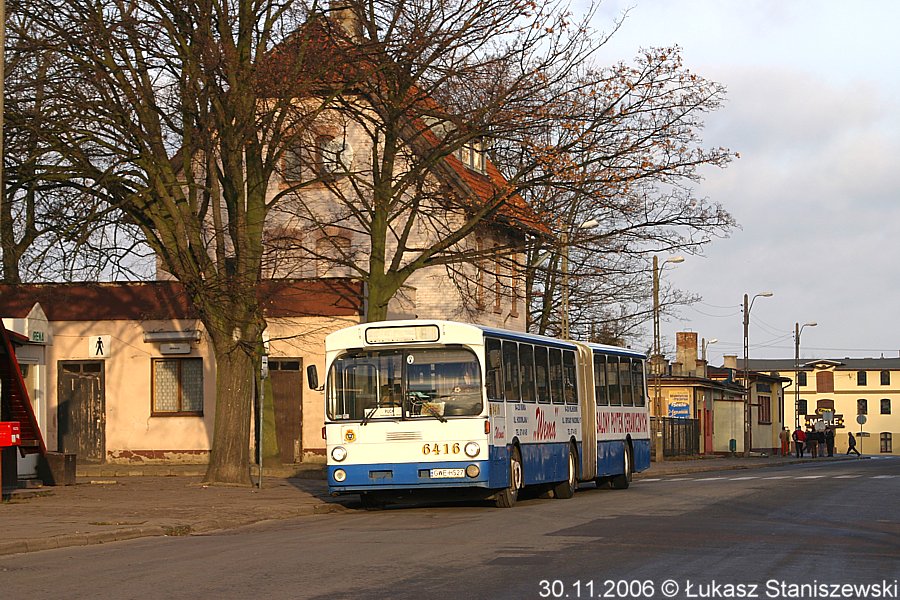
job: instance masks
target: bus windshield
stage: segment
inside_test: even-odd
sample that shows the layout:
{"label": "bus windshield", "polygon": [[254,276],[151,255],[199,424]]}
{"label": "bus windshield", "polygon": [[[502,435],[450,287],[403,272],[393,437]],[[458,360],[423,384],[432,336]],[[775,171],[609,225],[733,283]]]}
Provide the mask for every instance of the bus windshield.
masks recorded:
{"label": "bus windshield", "polygon": [[478,360],[474,353],[466,349],[442,348],[441,349],[389,350],[369,352],[350,352],[335,360],[328,374],[327,393],[328,417],[333,420],[366,420],[384,418],[437,418],[444,421],[446,417],[479,415],[482,411],[482,381]]}

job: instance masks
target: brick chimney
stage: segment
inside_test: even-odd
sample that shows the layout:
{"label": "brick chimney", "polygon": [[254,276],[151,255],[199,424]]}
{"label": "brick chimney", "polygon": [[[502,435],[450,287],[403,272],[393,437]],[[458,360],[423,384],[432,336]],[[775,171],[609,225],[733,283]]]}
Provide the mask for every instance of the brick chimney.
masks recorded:
{"label": "brick chimney", "polygon": [[681,364],[682,374],[689,376],[695,376],[697,369],[698,347],[698,337],[696,332],[676,332],[676,361]]}
{"label": "brick chimney", "polygon": [[332,21],[339,25],[353,41],[359,42],[363,40],[363,33],[362,24],[353,9],[351,0],[331,0],[329,8]]}
{"label": "brick chimney", "polygon": [[724,367],[730,369],[737,370],[737,355],[724,355],[723,360],[724,358]]}

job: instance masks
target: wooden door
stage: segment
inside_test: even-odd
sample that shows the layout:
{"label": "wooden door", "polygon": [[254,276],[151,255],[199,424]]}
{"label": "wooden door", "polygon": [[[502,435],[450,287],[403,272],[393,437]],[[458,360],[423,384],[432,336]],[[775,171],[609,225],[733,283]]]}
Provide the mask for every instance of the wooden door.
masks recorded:
{"label": "wooden door", "polygon": [[302,363],[300,359],[286,358],[288,359],[270,359],[269,365],[274,407],[276,437],[278,446],[280,459],[283,464],[299,463],[302,455]]}
{"label": "wooden door", "polygon": [[98,361],[84,362],[67,362],[59,362],[58,407],[58,443],[60,452],[76,454],[78,462],[103,462],[105,449],[105,421],[103,363]]}

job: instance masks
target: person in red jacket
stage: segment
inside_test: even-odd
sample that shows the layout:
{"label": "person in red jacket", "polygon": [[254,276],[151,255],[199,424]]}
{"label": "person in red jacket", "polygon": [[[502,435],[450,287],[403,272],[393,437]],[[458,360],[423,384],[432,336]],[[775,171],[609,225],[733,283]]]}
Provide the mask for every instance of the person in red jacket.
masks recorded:
{"label": "person in red jacket", "polygon": [[794,432],[792,438],[795,444],[796,457],[801,458],[804,456],[804,452],[806,439],[806,435],[804,431],[798,426]]}

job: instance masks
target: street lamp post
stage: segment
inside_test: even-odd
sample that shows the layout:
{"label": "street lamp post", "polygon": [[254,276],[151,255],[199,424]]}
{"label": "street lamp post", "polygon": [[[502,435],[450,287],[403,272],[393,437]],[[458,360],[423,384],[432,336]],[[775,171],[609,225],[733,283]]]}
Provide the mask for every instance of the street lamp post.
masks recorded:
{"label": "street lamp post", "polygon": [[[568,231],[561,232],[560,240],[562,253],[561,260],[562,280],[561,303],[561,326],[563,339],[570,339],[569,298],[570,285],[569,278],[569,242]],[[577,226],[577,228],[583,230],[595,228],[600,224],[596,219],[591,219]]]}
{"label": "street lamp post", "polygon": [[707,340],[703,339],[702,344],[702,350],[701,355],[702,359],[705,363],[707,359],[707,347],[718,342],[718,338],[714,338],[707,341]]}
{"label": "street lamp post", "polygon": [[752,298],[748,300],[748,294],[744,294],[743,300],[744,304],[743,309],[743,339],[744,361],[744,384],[746,389],[745,402],[745,425],[744,448],[744,456],[749,458],[750,454],[752,441],[752,431],[751,419],[752,415],[751,404],[751,389],[749,377],[749,316],[754,300],[759,297],[771,297],[775,294],[767,291],[756,294]]}
{"label": "street lamp post", "polygon": [[[651,366],[654,376],[654,410],[657,420],[657,434],[661,432],[662,420],[662,413],[660,381],[662,373],[661,364],[660,319],[659,284],[661,271],[667,263],[676,264],[684,261],[684,257],[678,256],[668,258],[660,265],[655,254],[652,260],[653,323],[653,355],[651,359]],[[655,447],[655,457],[657,462],[664,461],[662,438],[657,435]]]}
{"label": "street lamp post", "polygon": [[799,404],[800,400],[799,381],[800,338],[802,332],[805,327],[813,327],[817,326],[817,322],[809,322],[802,325],[801,327],[798,321],[795,325],[795,362],[794,377],[795,399],[795,430],[799,425]]}

